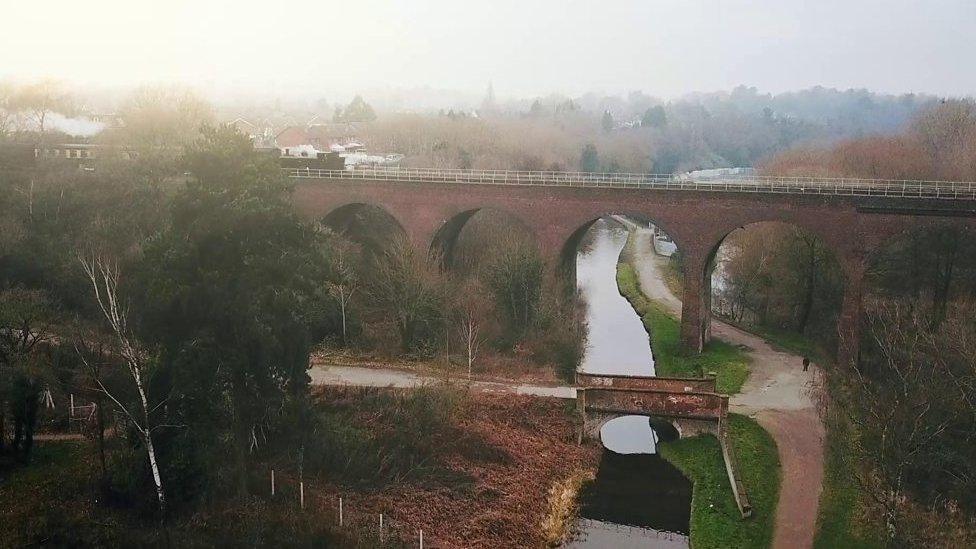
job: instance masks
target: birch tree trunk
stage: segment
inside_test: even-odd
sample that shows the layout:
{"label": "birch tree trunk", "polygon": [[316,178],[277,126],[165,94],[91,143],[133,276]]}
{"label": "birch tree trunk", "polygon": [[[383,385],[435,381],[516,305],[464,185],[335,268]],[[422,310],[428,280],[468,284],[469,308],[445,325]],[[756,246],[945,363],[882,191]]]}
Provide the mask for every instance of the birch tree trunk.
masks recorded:
{"label": "birch tree trunk", "polygon": [[118,340],[120,353],[125,362],[138,393],[139,399],[141,422],[134,413],[103,385],[96,371],[81,352],[82,359],[94,374],[95,380],[102,392],[132,421],[144,442],[148,461],[155,486],[160,518],[164,519],[166,511],[166,497],[152,435],[152,426],[147,385],[144,379],[145,361],[142,353],[132,341],[128,332],[126,310],[121,305],[118,291],[119,271],[117,266],[93,256],[90,260],[80,259],[85,272],[92,284],[95,299],[114,336]]}

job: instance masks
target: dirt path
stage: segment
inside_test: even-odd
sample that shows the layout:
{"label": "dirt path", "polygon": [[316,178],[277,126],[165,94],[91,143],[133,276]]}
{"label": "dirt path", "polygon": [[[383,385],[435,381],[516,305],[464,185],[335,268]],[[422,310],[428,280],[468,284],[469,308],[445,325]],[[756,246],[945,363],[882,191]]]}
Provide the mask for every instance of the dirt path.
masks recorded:
{"label": "dirt path", "polygon": [[[349,385],[353,386],[407,388],[434,384],[444,379],[431,375],[425,375],[401,370],[327,364],[316,364],[308,371],[314,385]],[[548,386],[475,380],[470,382],[469,389],[484,393],[503,393],[574,399],[576,395],[575,387],[565,386]],[[450,380],[460,383],[469,383],[467,379],[455,377]]]}
{"label": "dirt path", "polygon": [[[821,375],[820,369],[813,364],[808,372],[802,372],[802,357],[775,350],[762,339],[713,318],[711,326],[713,335],[727,342],[748,347],[752,362],[750,375],[739,394],[732,396],[730,404],[732,410],[755,418],[776,440],[783,475],[776,515],[773,548],[788,549],[812,547],[816,525],[818,503],[822,485],[824,431],[810,391]],[[650,298],[663,304],[671,313],[680,318],[681,304],[662,281],[661,270],[664,259],[653,252],[650,231],[622,219],[624,223],[637,230],[637,240],[634,252],[634,260],[642,289]]]}

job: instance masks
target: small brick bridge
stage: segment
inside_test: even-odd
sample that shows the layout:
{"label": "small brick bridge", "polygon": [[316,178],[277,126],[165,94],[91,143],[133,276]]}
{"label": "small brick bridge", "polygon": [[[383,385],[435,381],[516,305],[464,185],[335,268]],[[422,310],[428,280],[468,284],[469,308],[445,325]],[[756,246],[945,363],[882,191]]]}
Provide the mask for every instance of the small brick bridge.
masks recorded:
{"label": "small brick bridge", "polygon": [[647,416],[666,420],[675,426],[681,438],[705,433],[714,435],[720,443],[733,496],[743,518],[751,516],[752,508],[739,475],[734,453],[728,438],[727,423],[729,404],[728,396],[716,393],[716,380],[714,376],[702,378],[675,378],[594,374],[578,372],[576,376],[577,392],[577,408],[580,418],[579,442],[585,439],[598,439],[601,427],[609,420],[628,415]]}
{"label": "small brick bridge", "polygon": [[285,170],[296,181],[295,204],[304,215],[333,224],[365,207],[379,207],[395,220],[413,246],[425,253],[435,251],[449,257],[465,223],[482,208],[495,209],[514,217],[532,233],[541,253],[554,270],[573,273],[577,247],[589,227],[600,218],[613,213],[651,220],[671,235],[682,255],[684,282],[681,322],[681,340],[686,349],[698,353],[710,336],[711,271],[716,251],[730,232],[754,223],[775,221],[792,224],[819,236],[834,253],[845,274],[845,292],[838,324],[838,360],[845,364],[857,357],[861,321],[864,275],[873,254],[898,235],[920,225],[949,223],[976,229],[976,183],[807,178],[732,177],[704,180],[643,174],[606,174],[539,172],[437,170],[388,168],[359,170]]}

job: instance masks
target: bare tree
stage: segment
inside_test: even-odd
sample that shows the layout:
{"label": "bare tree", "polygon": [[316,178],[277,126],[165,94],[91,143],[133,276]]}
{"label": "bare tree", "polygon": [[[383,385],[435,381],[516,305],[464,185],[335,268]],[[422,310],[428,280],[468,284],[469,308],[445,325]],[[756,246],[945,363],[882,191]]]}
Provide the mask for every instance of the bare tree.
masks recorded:
{"label": "bare tree", "polygon": [[889,535],[894,543],[907,545],[906,536],[913,535],[908,525],[912,507],[917,501],[959,500],[972,492],[972,470],[965,456],[970,454],[967,443],[956,444],[959,433],[970,432],[973,424],[973,344],[971,319],[972,309],[963,309],[933,331],[926,312],[917,305],[900,301],[877,300],[869,304],[870,334],[874,350],[863,364],[853,364],[851,383],[857,394],[849,416],[859,433],[854,445],[856,451],[871,466],[857,476],[861,487],[879,506]]}
{"label": "bare tree", "polygon": [[471,377],[473,370],[473,364],[478,355],[480,348],[484,341],[482,330],[484,317],[483,313],[486,307],[485,301],[482,297],[482,293],[473,284],[461,291],[461,298],[457,313],[459,331],[465,350],[467,362],[468,376]]}
{"label": "bare tree", "polygon": [[347,345],[347,313],[348,305],[358,289],[358,281],[355,275],[355,271],[349,263],[347,258],[348,252],[345,245],[339,244],[336,248],[335,268],[337,272],[337,281],[329,283],[329,292],[339,303],[340,307],[342,328],[343,345]]}
{"label": "bare tree", "polygon": [[48,80],[44,80],[18,89],[11,99],[11,105],[12,109],[23,113],[35,123],[39,132],[43,133],[48,115],[58,112],[65,114],[71,114],[74,109],[74,101],[70,94],[64,90],[60,83]]}
{"label": "bare tree", "polygon": [[133,424],[143,441],[156,490],[158,505],[161,517],[165,515],[166,507],[166,500],[153,439],[153,428],[149,403],[147,373],[148,361],[144,351],[134,342],[129,330],[126,307],[121,303],[118,286],[120,273],[118,265],[93,255],[91,258],[80,257],[79,259],[91,283],[96,301],[118,344],[118,351],[126,366],[134,384],[139,397],[139,410],[134,411],[106,388],[97,374],[97,369],[89,363],[85,354],[79,350],[78,354],[92,373],[99,389],[118,407]]}
{"label": "bare tree", "polygon": [[0,137],[7,135],[12,129],[14,117],[13,101],[14,93],[13,87],[9,84],[0,81]]}

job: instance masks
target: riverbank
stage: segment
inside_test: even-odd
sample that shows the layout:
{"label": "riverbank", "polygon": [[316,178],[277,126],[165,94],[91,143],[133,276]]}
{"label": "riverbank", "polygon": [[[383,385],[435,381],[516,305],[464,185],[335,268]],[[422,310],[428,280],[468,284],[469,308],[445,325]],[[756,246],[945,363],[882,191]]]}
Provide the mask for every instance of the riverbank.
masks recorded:
{"label": "riverbank", "polygon": [[[801,370],[802,357],[776,349],[761,338],[713,318],[711,326],[714,338],[742,349],[749,356],[751,370],[739,393],[732,395],[731,410],[754,418],[775,440],[782,469],[782,481],[776,513],[773,547],[787,549],[812,547],[816,530],[817,513],[824,471],[824,429],[818,413],[816,398],[823,379],[821,369],[815,363],[807,373]],[[675,319],[680,318],[681,302],[662,282],[662,260],[650,248],[650,232],[631,223],[633,246],[632,264],[642,291]]]}

